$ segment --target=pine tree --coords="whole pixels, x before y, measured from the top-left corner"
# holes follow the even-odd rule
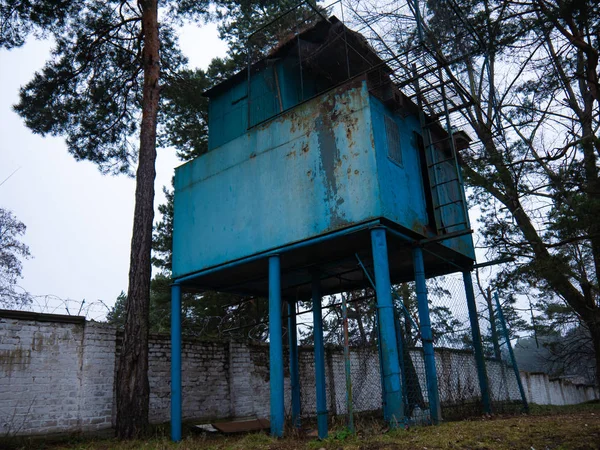
[[[141,0],[135,5],[123,0],[72,2],[48,2],[22,2],[23,8],[11,23],[24,25],[14,33],[2,34],[6,46],[20,45],[22,33],[31,27],[52,33],[56,43],[49,61],[20,92],[20,100],[15,109],[33,132],[43,135],[65,136],[69,152],[78,160],[95,162],[103,173],[122,173],[133,175],[135,167],[136,184],[134,218],[124,334],[117,376],[117,434],[121,437],[132,437],[144,433],[148,423],[149,388],[147,375],[148,361],[148,331],[151,266],[150,257],[152,236],[157,127],[166,120],[160,113],[162,85],[178,81],[174,76],[186,61],[177,48],[176,32],[167,23],[186,18],[197,18],[206,12],[207,2],[191,2],[165,1],[161,3],[161,13],[164,17],[159,28],[158,0]],[[47,24],[35,14],[41,5],[48,14]],[[139,145],[133,144],[137,137]]]

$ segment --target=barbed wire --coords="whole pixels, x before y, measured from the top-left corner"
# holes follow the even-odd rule
[[[106,302],[100,299],[90,301],[85,299],[79,300],[67,298],[63,298],[54,294],[33,295],[23,288],[17,285],[13,291],[19,296],[15,297],[0,296],[0,306],[7,309],[49,314],[80,316],[84,317],[88,320],[100,322],[106,321],[108,313],[113,309]]]

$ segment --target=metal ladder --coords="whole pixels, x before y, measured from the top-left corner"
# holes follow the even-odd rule
[[[450,122],[450,114],[466,106],[462,104],[449,108],[446,92],[446,85],[441,68],[439,66],[436,81],[423,90],[420,85],[420,78],[415,66],[413,64],[413,88],[415,93],[414,98],[418,106],[421,131],[433,206],[436,231],[440,234],[445,234],[470,228],[466,202],[457,156],[454,135]],[[436,141],[432,139],[431,127],[438,124],[437,119],[444,116],[446,120],[446,136]],[[442,155],[437,148],[449,150],[451,157],[439,159],[438,155]],[[431,100],[426,97],[425,92],[441,94],[439,97]],[[443,109],[441,113],[435,114],[434,107],[441,104]],[[425,113],[425,108],[429,109],[430,113],[429,118]]]

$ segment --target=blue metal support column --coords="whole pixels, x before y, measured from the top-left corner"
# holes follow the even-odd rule
[[[441,410],[440,406],[436,367],[431,324],[425,277],[424,264],[422,249],[416,246],[413,250],[413,256],[415,279],[419,318],[424,357],[428,397],[432,424],[438,424],[441,419]]]
[[[491,403],[488,378],[486,368],[482,344],[473,285],[471,271],[463,271],[463,278],[472,334],[474,354],[476,363],[484,413],[491,414]]]
[[[283,437],[284,415],[284,378],[283,359],[282,326],[281,287],[280,259],[279,255],[274,255],[269,258],[269,346],[270,368],[270,403],[271,435],[277,437]]]
[[[405,421],[400,376],[399,355],[396,338],[394,312],[392,298],[385,227],[378,227],[371,230],[371,237],[377,299],[377,306],[379,322],[379,330],[384,382],[382,388],[385,394],[385,403],[390,426],[396,427]]]
[[[322,313],[322,299],[320,283],[320,277],[318,273],[312,273],[312,291],[314,339],[315,376],[317,413],[318,435],[319,439],[325,439],[328,435],[328,415],[326,393],[325,360]]]
[[[298,353],[297,327],[296,310],[296,301],[294,300],[288,303],[288,340],[289,344],[290,370],[290,377],[292,404],[292,426],[299,428],[300,426],[300,411],[301,407],[300,390],[299,364]]]
[[[171,437],[172,441],[177,442],[181,440],[182,430],[182,409],[181,386],[181,288],[179,284],[173,284],[171,290]]]

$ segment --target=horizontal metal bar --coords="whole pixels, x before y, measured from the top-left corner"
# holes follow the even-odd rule
[[[421,96],[426,93],[433,91],[442,87],[442,86],[446,86],[446,82],[443,82],[439,84],[431,84],[427,87],[423,88],[420,88],[419,93],[416,93],[409,97],[412,99],[416,97],[417,95],[421,95]]]
[[[448,180],[435,184],[430,187],[435,188],[436,188],[443,185],[453,182],[457,182],[459,181],[458,178],[454,178],[456,179],[452,179]]]
[[[470,229],[466,229],[468,230],[463,230],[445,234],[441,236],[437,236],[433,238],[426,239],[421,241],[422,244],[426,244],[438,242],[458,237],[465,235],[472,234],[474,230]]]
[[[499,264],[510,262],[514,262],[516,259],[513,257],[503,257],[505,258],[501,258],[494,260],[476,264],[472,267],[475,269],[486,267]]]
[[[458,199],[460,200],[457,200],[449,202],[436,206],[435,205],[435,209],[440,209],[440,208],[448,206],[454,204],[462,202],[462,199]]]
[[[449,162],[454,162],[454,158],[452,157],[453,158],[449,158],[439,161],[435,162],[430,165],[428,165],[428,168],[431,168],[437,165]],[[428,145],[433,145],[431,144],[430,144]]]
[[[447,136],[441,139],[434,141],[430,142],[429,145],[432,146],[445,142],[450,140],[450,135],[447,135]]]
[[[446,229],[451,228],[462,225],[467,225],[469,224],[465,221],[461,221],[463,222],[459,222],[452,224],[443,226],[442,228]]]
[[[440,118],[446,115],[453,114],[451,113],[457,112],[463,109],[473,105],[473,102],[465,102],[467,103],[460,104],[448,109],[448,110],[428,117],[434,121],[436,121]]]
[[[248,257],[227,263],[178,278],[173,280],[173,284],[181,284],[195,279],[199,277],[215,273],[220,271],[263,259],[275,255],[280,254],[319,243],[324,242],[337,237],[368,229],[374,226],[380,226],[380,220],[373,220],[351,227],[314,238],[287,245],[276,249],[270,250]]]

